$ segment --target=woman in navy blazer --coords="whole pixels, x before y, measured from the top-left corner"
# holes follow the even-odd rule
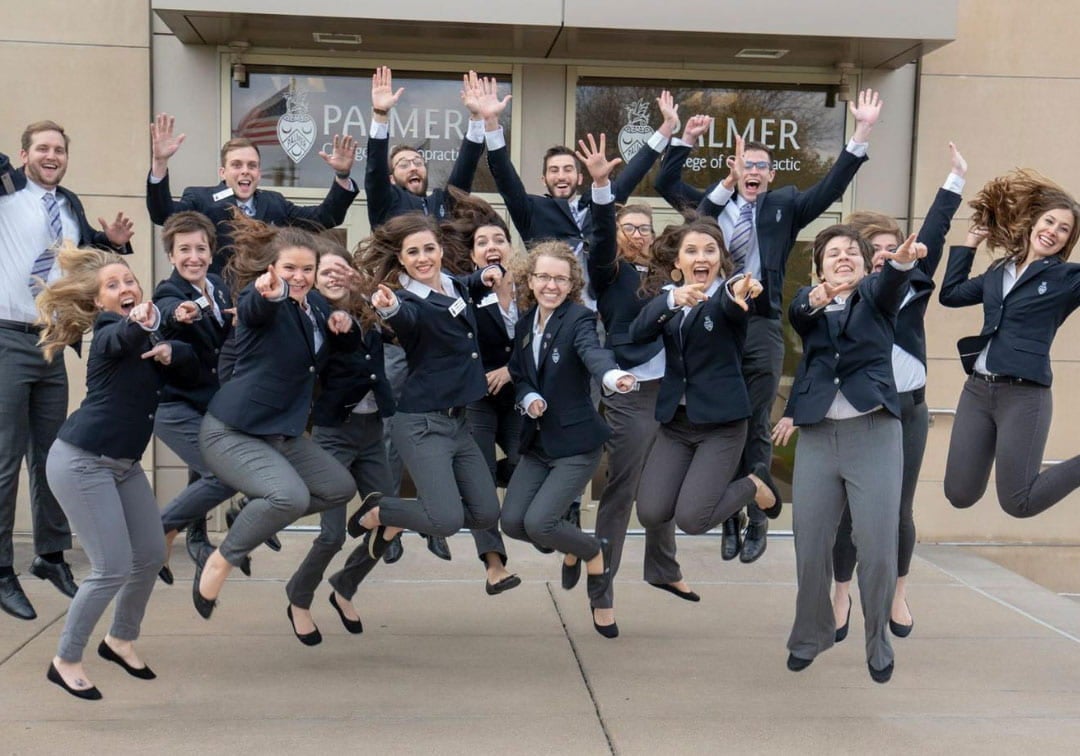
[[[974,226],[963,245],[951,249],[939,300],[949,308],[982,304],[984,320],[980,335],[961,339],[958,344],[964,368],[969,375],[957,406],[945,474],[945,495],[955,508],[968,508],[982,497],[988,483],[991,466],[995,466],[998,501],[1003,510],[1014,517],[1030,517],[1047,510],[1080,485],[1080,456],[1075,456],[1040,472],[1052,415],[1050,348],[1058,328],[1080,303],[1080,265],[1066,262],[1080,235],[1080,204],[1061,188],[1033,172],[1019,171],[991,180],[972,201]],[[970,276],[976,250],[985,237],[991,249],[1002,249],[1005,253],[982,275]]]
[[[48,361],[93,324],[94,333],[87,364],[87,394],[81,406],[64,422],[49,453],[46,468],[47,480],[89,558],[92,572],[81,584],[68,612],[56,655],[46,677],[76,697],[91,700],[102,698],[85,673],[81,659],[90,635],[110,601],[116,596],[115,616],[110,631],[100,643],[97,653],[141,680],[156,677],[133,647],[164,555],[164,543],[156,501],[139,461],[151,436],[155,414],[168,371],[174,371],[178,380],[193,381],[198,367],[192,351],[186,344],[163,340],[159,332],[162,316],[152,303],[142,301],[142,290],[126,262],[115,254],[86,249],[65,248],[58,254],[63,276],[38,295],[39,322],[43,327],[40,343]]]
[[[164,508],[161,515],[166,542],[166,562],[159,573],[166,584],[172,584],[173,576],[168,561],[172,543],[180,531],[189,524],[203,520],[208,512],[236,492],[216,478],[204,462],[199,446],[198,435],[206,408],[219,387],[218,364],[221,348],[232,329],[232,295],[222,278],[208,272],[215,247],[215,225],[200,213],[185,211],[169,216],[162,230],[162,241],[173,268],[172,274],[157,285],[153,301],[162,313],[162,335],[191,345],[199,362],[199,381],[192,387],[166,383],[155,419],[155,433],[199,478],[191,483]]]
[[[274,228],[252,220],[238,219],[234,236],[235,249],[227,270],[232,284],[240,292],[236,305],[235,360],[231,377],[212,398],[200,431],[200,446],[208,466],[220,480],[248,497],[249,503],[238,516],[223,543],[197,568],[193,586],[193,601],[199,614],[208,620],[231,568],[241,565],[253,548],[299,517],[345,505],[357,491],[350,474],[328,453],[304,435],[317,373],[332,351],[356,349],[362,337],[350,314],[332,310],[324,298],[312,289],[318,261],[317,244],[309,233],[292,227]]]

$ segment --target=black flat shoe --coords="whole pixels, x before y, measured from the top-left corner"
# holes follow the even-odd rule
[[[401,559],[404,553],[404,548],[400,534],[392,540],[385,552],[383,558],[384,563],[389,565],[395,563]]]
[[[578,584],[581,573],[581,566],[582,562],[580,558],[572,565],[568,565],[563,561],[561,569],[561,587],[566,590],[571,590]]]
[[[368,554],[373,560],[378,561],[385,553],[391,541],[386,540],[384,536],[387,526],[383,525],[378,525],[375,529],[367,532],[364,541]]]
[[[894,662],[890,662],[885,668],[880,670],[876,669],[868,663],[868,670],[873,681],[882,684],[889,682],[892,676],[894,669]]]
[[[485,581],[485,587],[487,595],[496,595],[521,585],[521,580],[518,575],[512,574],[500,580],[495,584]]]
[[[789,654],[787,661],[787,667],[790,671],[797,672],[804,670],[810,666],[813,662],[813,659],[804,659],[793,654]]]
[[[617,623],[613,623],[609,625],[600,625],[595,622],[595,607],[591,611],[593,618],[594,629],[601,635],[606,638],[611,639],[618,637],[619,633],[619,629]]]
[[[225,516],[227,528],[232,528],[241,511],[248,503],[248,499],[243,499],[238,508],[231,508],[226,512]],[[275,534],[264,540],[264,544],[273,551],[280,552],[283,547],[277,535]]]
[[[166,564],[161,567],[158,572],[158,576],[161,581],[167,585],[173,585],[175,581],[174,575],[170,567]]]
[[[700,597],[695,591],[681,591],[672,584],[662,583],[648,583],[654,587],[666,591],[684,600],[692,602],[700,602]]]
[[[850,617],[853,601],[849,594],[849,606],[847,612],[847,617],[843,625],[835,630],[834,642],[838,643],[842,641],[847,637],[849,631]]]
[[[336,593],[332,591],[329,597],[329,602],[336,611],[343,625],[348,632],[352,634],[360,634],[364,631],[361,619],[352,620],[345,616],[336,599]]]
[[[364,527],[360,524],[360,520],[371,510],[377,506],[383,495],[378,492],[371,492],[364,497],[360,506],[349,518],[347,522],[347,531],[350,537],[356,538],[369,531]]]
[[[241,562],[239,568],[243,574],[247,577],[252,577],[252,564],[250,555],[246,555]]]
[[[452,561],[452,554],[445,537],[437,536],[425,536],[427,543],[427,547],[430,552],[437,557],[446,561]]]
[[[610,587],[612,579],[611,564],[611,554],[612,546],[609,540],[601,537],[600,541],[604,567],[602,573],[594,575],[589,573],[587,576],[587,594],[592,601],[598,601],[605,595]]]
[[[271,550],[275,552],[280,552],[282,549],[282,545],[280,540],[277,535],[273,535],[264,541],[264,544]]]
[[[306,646],[314,646],[320,644],[322,641],[321,633],[317,627],[312,632],[305,634],[299,633],[296,629],[291,608],[291,603],[287,607],[287,616],[297,639]]]
[[[24,620],[33,620],[37,618],[37,614],[21,586],[16,576],[0,577],[0,609],[13,617]]]
[[[130,665],[107,644],[104,639],[100,643],[98,649],[98,655],[103,659],[117,664],[122,668],[130,675],[136,678],[146,680],[156,679],[156,675],[147,665],[141,668],[137,668]]]
[[[75,697],[85,700],[98,700],[102,699],[102,694],[96,687],[92,687],[85,689],[79,689],[73,688],[68,685],[55,667],[55,664],[51,663],[47,672],[47,679],[60,687]]]
[[[66,562],[52,563],[46,561],[39,556],[35,556],[28,571],[40,579],[50,582],[65,596],[72,598],[76,595],[78,587],[74,580],[70,567]]]
[[[783,508],[783,504],[780,492],[773,479],[768,464],[760,462],[755,464],[752,471],[766,486],[774,496],[775,502],[770,508],[760,510],[770,519],[776,519],[781,513]]]
[[[889,628],[893,635],[899,638],[905,638],[909,636],[913,629],[914,623],[906,625],[898,623],[890,618],[889,623]]]
[[[193,582],[192,593],[193,604],[197,612],[205,619],[209,620],[217,604],[217,599],[208,599],[203,596],[200,591],[200,582],[203,569],[203,565],[198,565],[196,568]]]

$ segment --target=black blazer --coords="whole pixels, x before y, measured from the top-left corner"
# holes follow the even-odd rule
[[[671,421],[681,400],[685,395],[687,416],[694,423],[729,423],[749,417],[751,412],[748,394],[742,374],[742,354],[745,342],[748,316],[722,287],[710,299],[694,307],[682,318],[682,308],[668,309],[667,290],[653,298],[640,312],[631,325],[630,334],[635,340],[650,343],[659,336],[663,338],[666,360],[665,374],[662,379],[655,414],[656,419],[664,424]]]
[[[326,326],[331,309],[325,299],[313,289],[306,297],[323,337],[322,348],[315,352],[313,324],[296,301],[288,297],[280,301],[270,301],[259,294],[251,282],[238,296],[234,336],[236,359],[231,375],[210,401],[208,412],[227,425],[250,435],[298,437],[305,432],[317,373],[333,351],[347,351],[357,348],[362,338],[359,328],[353,327],[348,334],[334,335]]]
[[[498,303],[497,294],[492,291],[473,301],[471,305],[476,323],[482,365],[485,373],[506,366],[509,361],[514,341],[510,337]]]
[[[389,162],[389,138],[377,139],[369,137],[367,144],[367,161],[365,171],[365,189],[369,222],[372,229],[381,225],[391,218],[410,212],[419,211],[441,220],[446,217],[453,205],[453,200],[449,192],[442,188],[436,188],[424,197],[420,197],[390,182],[391,168]],[[476,143],[465,138],[446,184],[467,192],[471,192],[475,173],[484,149],[484,142]]]
[[[385,418],[394,414],[395,404],[392,391],[385,373],[382,332],[377,328],[369,328],[363,335],[362,341],[355,351],[333,352],[319,374],[319,387],[312,410],[311,419],[313,425],[335,427],[342,425],[356,406],[369,392],[373,390],[380,417]]]
[[[204,413],[211,399],[219,388],[218,363],[222,346],[232,329],[232,316],[223,311],[233,307],[232,295],[221,277],[208,273],[208,279],[214,288],[214,297],[218,307],[222,312],[223,324],[219,325],[211,312],[204,309],[202,319],[190,324],[183,324],[176,321],[174,315],[177,306],[183,302],[196,300],[202,295],[174,269],[170,277],[160,282],[154,291],[153,300],[160,311],[162,319],[161,331],[164,338],[182,341],[191,345],[199,362],[199,378],[193,386],[185,386],[171,382],[166,384],[161,401],[184,401]]]
[[[619,365],[625,369],[638,366],[647,362],[658,354],[663,347],[663,341],[659,334],[651,341],[635,342],[630,333],[631,324],[650,298],[639,295],[640,284],[649,269],[617,258],[615,203],[601,205],[593,205],[594,224],[593,241],[588,259],[588,267],[590,282],[597,301],[597,307],[606,331],[606,347],[612,350]]]
[[[836,304],[814,310],[809,303],[810,286],[800,288],[789,309],[789,320],[803,342],[803,356],[797,371],[786,415],[792,417],[796,426],[812,425],[824,419],[839,390],[858,411],[868,411],[879,404],[899,419],[900,411],[891,358],[896,314],[907,291],[908,271],[901,271],[887,263],[881,272],[867,276],[850,295],[842,310]]]
[[[919,260],[909,276],[909,284],[912,297],[898,312],[895,329],[895,343],[907,352],[919,359],[925,367],[927,363],[925,324],[925,315],[932,291],[935,287],[934,276],[943,256],[944,245],[953,217],[961,201],[961,194],[940,187],[916,239],[927,245],[927,256]]]
[[[216,225],[217,249],[209,271],[220,275],[232,253],[231,216],[230,209],[238,205],[235,195],[215,201],[213,195],[228,188],[224,182],[212,187],[187,187],[180,200],[173,200],[170,192],[169,177],[167,173],[162,181],[156,184],[146,180],[146,204],[152,222],[161,226],[171,214],[183,211],[196,211],[204,214]],[[313,206],[300,206],[291,202],[278,192],[257,189],[254,195],[255,219],[271,225],[297,226],[316,232],[341,225],[351,204],[357,195],[359,190],[345,190],[335,181],[321,203]]]
[[[693,149],[692,145],[681,145],[671,144],[666,151],[653,185],[657,191],[673,209],[680,212],[695,210],[706,196],[707,192],[691,185],[682,180],[682,172],[687,158]]]
[[[993,373],[1025,379],[1044,386],[1051,386],[1052,376],[1049,352],[1058,328],[1080,303],[1080,265],[1066,262],[1057,255],[1031,262],[1006,297],[1002,296],[1005,264],[999,260],[985,273],[969,278],[975,252],[973,248],[955,245],[951,250],[939,298],[946,307],[959,307],[982,304],[984,315],[983,327],[979,335],[960,339],[958,347],[965,372],[972,373],[978,355],[989,341],[987,368]]]
[[[761,280],[764,290],[754,301],[756,314],[776,319],[781,317],[781,303],[787,262],[800,230],[812,222],[841,197],[862,164],[868,160],[867,156],[857,157],[844,148],[826,176],[804,192],[789,185],[760,194],[756,201],[756,232],[762,271]],[[699,213],[717,219],[724,207],[715,204],[705,195],[698,207]]]
[[[456,301],[454,297],[432,292],[424,298],[402,288],[395,292],[399,302],[398,311],[385,318],[392,328],[406,354],[408,373],[398,404],[399,412],[418,413],[462,407],[487,395],[487,384],[476,335],[477,327],[472,308],[467,306],[455,316],[448,310]],[[463,282],[453,277],[455,293],[466,305],[486,289],[479,283],[482,271],[478,271]]]
[[[135,322],[112,312],[102,312],[95,321],[94,334],[87,361],[86,396],[78,409],[67,418],[56,436],[86,451],[117,459],[140,459],[152,434],[155,414],[166,379],[194,383],[198,374],[198,364],[191,346],[179,341],[169,341],[172,351],[170,365],[166,367],[151,359],[143,359],[142,355],[153,347],[150,334]]]
[[[591,403],[591,378],[601,381],[605,372],[618,368],[612,353],[600,346],[596,330],[595,313],[581,305],[566,300],[550,316],[545,328],[538,364],[533,355],[532,339],[537,307],[531,308],[515,326],[515,342],[509,366],[518,402],[522,402],[529,393],[538,393],[548,405],[543,416],[537,419],[525,416],[522,429],[520,452],[533,450],[552,458],[561,458],[592,451],[601,446],[613,434]]]
[[[507,146],[488,151],[488,163],[498,190],[525,245],[541,239],[563,240],[573,247],[588,240],[592,234],[591,205],[591,192],[585,191],[578,199],[579,206],[586,209],[582,228],[578,227],[567,200],[544,196],[528,194],[510,159]],[[616,203],[625,203],[633,191],[646,175],[660,154],[645,144],[611,183]]]

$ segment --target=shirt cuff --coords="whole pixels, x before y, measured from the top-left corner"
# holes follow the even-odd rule
[[[466,135],[467,140],[477,144],[483,143],[485,138],[484,120],[475,120],[469,119]]]
[[[734,193],[734,189],[727,189],[721,181],[709,194],[708,198],[712,203],[718,206],[722,206],[729,202]]]
[[[150,184],[158,184],[165,180],[166,176],[157,177],[151,171],[148,176],[148,180]]]
[[[288,288],[288,283],[282,280],[282,288],[281,292],[277,295],[268,300],[274,302],[279,302],[283,301],[288,298],[289,289]]]
[[[612,185],[609,180],[609,183],[601,187],[593,186],[591,190],[593,204],[598,205],[606,205],[614,202],[614,197],[612,189]]]
[[[680,137],[673,137],[670,142],[670,145],[674,147],[694,147],[695,144],[684,140]]]
[[[523,414],[535,419],[533,415],[529,414],[529,408],[534,401],[538,400],[542,402],[545,410],[546,410],[547,404],[540,394],[533,392],[529,392],[522,400],[519,404],[519,406]]]
[[[953,193],[961,194],[966,183],[965,178],[951,172],[944,183],[942,188]]]
[[[898,262],[894,260],[889,260],[889,264],[894,268],[901,271],[907,271],[912,270],[916,266],[917,260],[915,260],[905,263]]]
[[[505,137],[502,127],[500,127],[493,131],[485,131],[484,138],[488,151],[490,151],[502,148],[506,146]]]
[[[376,308],[376,311],[382,319],[390,318],[397,314],[400,309],[400,300],[388,308]]]
[[[388,139],[389,135],[389,122],[384,123],[378,122],[373,119],[371,120],[369,130],[369,138],[376,139]]]
[[[610,393],[626,393],[619,390],[616,384],[617,381],[626,376],[633,377],[632,373],[619,369],[613,369],[605,372],[602,381],[604,388]]]
[[[648,146],[658,153],[664,152],[669,143],[669,138],[665,136],[658,131],[654,131],[647,141]]]
[[[851,139],[846,146],[846,150],[857,158],[861,158],[867,155],[869,143],[865,142],[857,142]]]
[[[142,329],[147,332],[155,332],[158,330],[161,323],[161,314],[155,303],[150,303],[154,313],[154,319],[150,326],[147,326],[140,323],[139,324]]]

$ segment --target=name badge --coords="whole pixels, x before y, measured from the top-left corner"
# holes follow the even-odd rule
[[[498,303],[498,295],[493,292],[485,296],[478,304],[479,307],[486,307]]]
[[[466,304],[464,300],[458,297],[448,308],[451,315],[456,317],[462,313],[466,309]]]
[[[201,295],[193,302],[201,309],[207,309],[210,307],[210,303],[205,295]]]
[[[234,190],[230,187],[226,188],[213,194],[211,199],[215,202],[217,202],[228,198],[234,196]]]

